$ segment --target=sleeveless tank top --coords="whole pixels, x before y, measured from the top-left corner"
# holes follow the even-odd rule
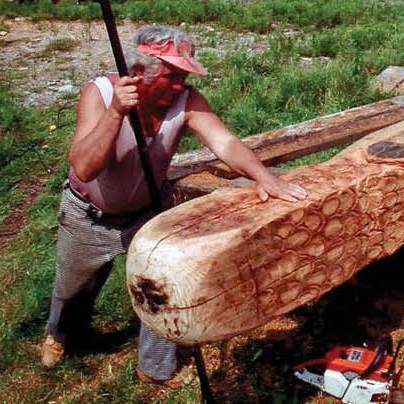
[[[95,179],[86,183],[79,180],[70,166],[69,179],[72,188],[84,198],[106,213],[120,215],[141,210],[151,203],[150,198],[141,163],[134,134],[127,117],[125,117],[116,141],[115,154],[109,163],[98,175]],[[169,164],[175,152],[184,124],[185,110],[189,89],[185,89],[177,98],[166,114],[158,132],[155,136],[147,136],[146,141],[155,177],[160,188],[164,182]],[[113,85],[107,77],[98,77],[93,81],[99,90],[106,107],[110,106],[113,94]]]

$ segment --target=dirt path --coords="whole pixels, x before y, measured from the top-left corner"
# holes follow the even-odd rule
[[[45,106],[76,95],[80,88],[88,79],[116,70],[106,31],[102,21],[89,22],[71,21],[42,21],[34,23],[28,20],[19,18],[5,21],[9,29],[6,35],[2,37],[3,45],[0,55],[0,73],[16,88],[24,104],[30,106]],[[225,53],[241,49],[247,52],[256,52],[266,48],[266,36],[250,33],[237,34],[232,32],[220,32],[211,27],[182,27],[188,30],[198,46],[200,52],[210,51],[222,57]],[[131,21],[124,21],[118,28],[124,52],[130,49],[134,30],[139,26]],[[56,49],[67,45],[70,42],[71,49],[60,50]],[[53,46],[54,50],[48,49]]]

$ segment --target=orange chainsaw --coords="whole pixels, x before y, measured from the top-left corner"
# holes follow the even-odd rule
[[[389,403],[394,385],[395,366],[399,352],[403,344],[404,340],[400,340],[394,356],[388,353],[392,342],[387,340],[374,350],[365,347],[343,346],[337,346],[328,351],[323,358],[306,361],[294,367],[294,373],[297,378],[313,385],[325,392],[339,399],[344,403],[355,404]]]

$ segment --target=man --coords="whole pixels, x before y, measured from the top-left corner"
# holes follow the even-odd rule
[[[158,185],[166,196],[166,205],[170,206],[170,193],[167,186],[166,171],[181,134],[186,127],[190,130],[223,161],[241,174],[256,180],[258,197],[264,202],[269,195],[291,201],[302,199],[307,195],[299,186],[286,182],[271,175],[251,151],[231,133],[210,109],[204,97],[196,90],[185,85],[186,76],[190,73],[204,75],[206,70],[194,59],[194,48],[188,35],[171,28],[160,26],[146,26],[138,31],[135,37],[134,59],[131,70],[132,77],[120,78],[116,75],[98,78],[84,86],[78,105],[76,133],[70,149],[69,158],[71,165],[68,182],[65,187],[59,213],[59,225],[56,277],[47,329],[47,335],[42,352],[42,364],[51,368],[62,359],[67,339],[74,325],[89,323],[94,300],[107,278],[114,258],[117,254],[125,254],[132,237],[142,224],[152,216],[148,191],[143,174],[135,139],[126,114],[135,107],[145,133],[154,172]],[[176,345],[156,335],[142,323],[139,338],[138,361],[138,376],[141,380],[164,384],[171,387],[176,387]]]

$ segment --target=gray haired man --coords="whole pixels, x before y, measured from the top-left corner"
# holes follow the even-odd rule
[[[187,35],[173,28],[161,26],[145,26],[136,33],[131,70],[133,77],[120,77],[114,74],[91,81],[83,89],[78,103],[76,132],[69,151],[70,173],[64,189],[59,213],[56,276],[47,329],[47,336],[42,348],[42,362],[45,367],[54,367],[63,357],[68,338],[75,324],[89,323],[94,301],[108,276],[115,256],[125,253],[134,234],[153,215],[135,139],[127,117],[129,110],[135,107],[145,133],[156,181],[166,196],[165,204],[170,207],[171,201],[166,173],[183,129],[189,129],[224,162],[238,172],[255,180],[257,193],[262,202],[270,196],[292,201],[305,198],[306,192],[297,185],[283,181],[269,173],[257,158],[220,120],[212,111],[203,95],[185,83],[188,74],[206,75],[205,69],[194,59],[194,45]],[[176,345],[153,333],[143,323],[140,328],[137,373],[141,380],[175,387],[179,385],[181,374],[177,374]]]

